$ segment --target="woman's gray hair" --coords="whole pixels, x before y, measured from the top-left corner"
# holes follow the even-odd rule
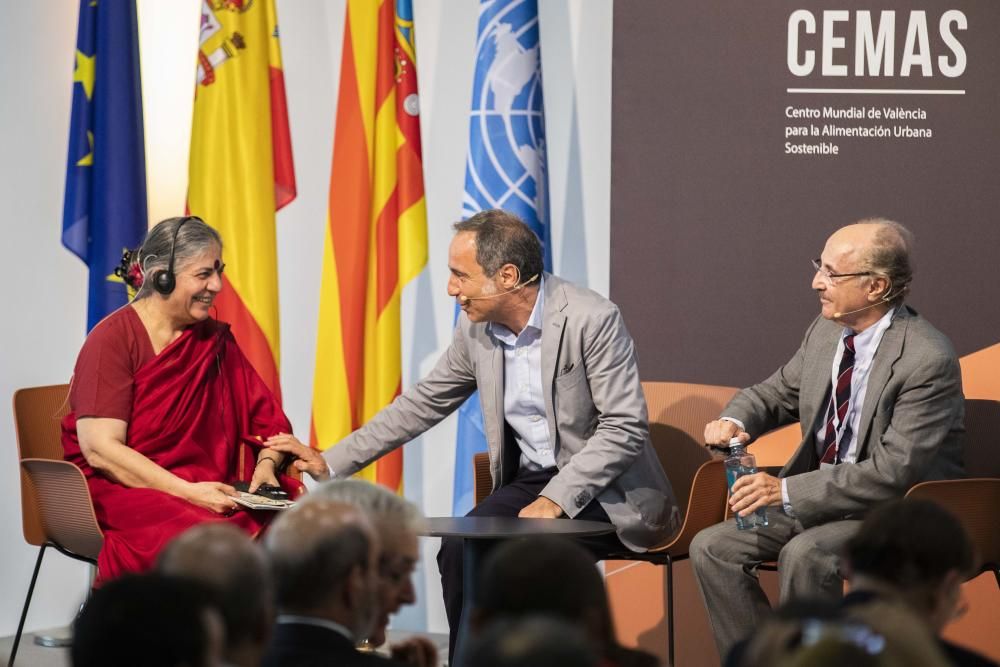
[[[215,247],[222,249],[223,245],[221,237],[217,231],[195,216],[167,218],[149,230],[137,253],[136,259],[142,271],[143,282],[135,298],[140,299],[148,296],[153,293],[153,277],[156,272],[167,269],[173,247],[175,270],[194,258]]]
[[[379,485],[356,479],[338,479],[321,484],[307,495],[305,502],[313,498],[341,502],[358,508],[369,518],[380,532],[383,525],[388,524],[402,527],[414,533],[421,531],[425,524],[424,516],[414,504]]]
[[[909,291],[913,276],[913,271],[911,255],[914,244],[914,237],[911,231],[900,223],[883,218],[871,218],[859,221],[859,224],[875,224],[879,227],[873,238],[870,250],[862,263],[862,270],[886,277],[891,283],[885,296],[889,296],[889,302],[899,303]]]

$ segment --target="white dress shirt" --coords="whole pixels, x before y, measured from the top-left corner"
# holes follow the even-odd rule
[[[518,335],[500,323],[492,322],[488,325],[489,334],[502,346],[504,357],[504,411],[505,419],[512,429],[521,452],[520,467],[535,471],[551,468],[556,466],[548,425],[543,390],[541,367],[541,347],[544,304],[544,276],[539,286],[535,303],[525,328]]]

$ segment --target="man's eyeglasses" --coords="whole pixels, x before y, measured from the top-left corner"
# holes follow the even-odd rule
[[[810,260],[815,271],[819,273],[827,280],[831,282],[835,279],[842,278],[874,275],[871,271],[848,273],[834,273],[823,267],[821,260],[819,258]]]

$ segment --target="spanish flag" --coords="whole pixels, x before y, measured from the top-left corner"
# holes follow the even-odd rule
[[[221,232],[226,268],[223,290],[215,301],[218,319],[230,323],[236,340],[267,385],[280,398],[279,363],[279,322],[275,212],[294,199],[296,191],[274,0],[205,0],[202,4],[195,101],[189,164],[188,210]]]
[[[324,253],[310,443],[322,449],[335,444],[372,417],[399,394],[401,382],[400,296],[403,285],[418,274],[427,260],[426,216],[422,172],[412,7],[410,0],[348,0],[343,49]],[[402,451],[396,450],[359,474],[398,492],[402,486]]]

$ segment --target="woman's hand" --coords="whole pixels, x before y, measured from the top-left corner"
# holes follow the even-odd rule
[[[279,483],[277,479],[276,470],[278,463],[275,455],[261,454],[254,469],[248,490],[249,493],[254,493],[262,484],[266,484],[277,487]]]
[[[193,504],[207,509],[217,514],[230,515],[240,507],[231,497],[239,495],[232,486],[219,482],[199,482],[195,483],[188,483],[183,497]]]
[[[276,452],[281,452],[297,457],[291,464],[299,471],[308,473],[314,480],[321,481],[329,479],[330,475],[329,467],[320,452],[304,445],[291,434],[279,434],[264,441],[264,446]]]

